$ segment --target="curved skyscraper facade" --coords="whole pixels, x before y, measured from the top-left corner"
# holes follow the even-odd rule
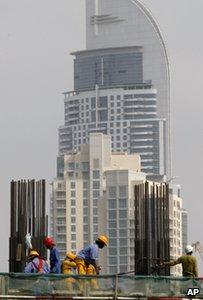
[[[65,92],[65,124],[59,130],[59,155],[78,150],[80,146],[88,141],[89,132],[101,132],[112,135],[112,151],[126,151],[130,153],[136,153],[141,154],[142,170],[150,175],[166,175],[169,179],[171,175],[170,126],[170,84],[168,59],[164,43],[158,27],[151,15],[140,2],[133,0],[86,0],[86,50],[72,53],[75,57],[74,62],[74,92]]]
[[[166,121],[166,173],[170,179],[171,173],[171,153],[170,130],[170,79],[168,58],[164,41],[157,24],[149,11],[142,5],[140,1],[134,0],[86,0],[86,46],[88,50],[93,49],[98,49],[110,47],[137,46],[143,46],[143,80],[151,80],[154,86],[157,90],[157,113],[159,118],[164,118]]]

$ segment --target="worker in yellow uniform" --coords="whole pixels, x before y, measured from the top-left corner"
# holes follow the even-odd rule
[[[66,253],[66,257],[63,261],[61,267],[61,273],[63,274],[67,274],[69,275],[74,274],[73,269],[76,269],[76,265],[75,261],[76,255],[72,252],[68,252]],[[66,283],[67,281],[67,286],[68,290],[72,290],[73,288],[73,284],[75,281],[75,279],[70,277],[71,278],[67,278]]]
[[[185,255],[183,255],[176,260],[169,262],[165,262],[159,267],[174,266],[178,264],[182,264],[182,268],[183,276],[190,277],[198,277],[197,262],[196,258],[192,255],[193,251],[193,247],[191,245],[187,245],[185,249]]]
[[[98,261],[97,263],[98,258],[99,250],[108,245],[108,238],[104,235],[100,235],[97,239],[94,244],[90,245],[83,249],[78,253],[76,258],[75,261],[77,266],[78,274],[83,275],[98,275],[101,268],[98,265]],[[96,289],[98,286],[97,281],[93,279],[91,282],[92,283],[92,287]]]

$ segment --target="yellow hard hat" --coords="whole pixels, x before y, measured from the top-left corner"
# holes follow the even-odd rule
[[[102,242],[106,245],[108,244],[108,237],[104,235],[100,235],[98,238],[98,240]]]
[[[39,253],[37,251],[33,250],[31,250],[29,254],[29,256],[39,256]]]
[[[67,258],[74,260],[76,257],[76,255],[72,252],[67,252],[66,255]]]

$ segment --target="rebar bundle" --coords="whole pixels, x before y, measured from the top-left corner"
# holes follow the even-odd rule
[[[159,268],[159,265],[164,261],[170,261],[169,228],[169,188],[167,184],[160,183],[152,183],[147,182],[135,186],[135,275],[150,275],[156,273],[160,275],[169,275],[169,270]]]
[[[36,182],[33,180],[21,180],[17,181],[12,181],[10,187],[11,188],[10,193],[11,197],[10,210],[10,228],[9,251],[9,272],[23,272],[26,262],[26,258],[28,254],[29,249],[27,249],[25,242],[25,237],[27,233],[30,233],[32,238],[31,240],[33,249],[37,250],[41,256],[46,256],[46,250],[43,244],[43,238],[47,235],[48,223],[48,217],[46,216],[45,207],[46,200],[45,197],[45,180],[40,180]]]

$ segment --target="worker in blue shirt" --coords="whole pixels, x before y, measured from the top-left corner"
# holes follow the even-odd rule
[[[50,251],[50,273],[60,274],[60,261],[59,252],[57,248],[55,247],[55,243],[53,239],[54,238],[48,237],[47,236],[44,240],[44,244]]]
[[[26,266],[24,272],[27,273],[50,273],[50,269],[48,264],[46,260],[40,257],[38,252],[34,250],[31,250],[29,254],[29,261]]]
[[[102,235],[98,237],[94,244],[91,245],[83,249],[78,253],[75,261],[77,266],[78,274],[83,275],[92,275],[99,274],[100,268],[97,263],[98,257],[99,249],[101,249],[108,244],[108,239],[106,236]],[[91,264],[91,268],[90,266]]]

